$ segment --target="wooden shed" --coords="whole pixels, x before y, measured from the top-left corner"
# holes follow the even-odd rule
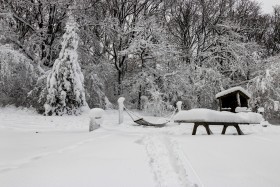
[[[228,111],[235,112],[236,107],[248,107],[249,100],[251,96],[244,88],[240,87],[235,87],[228,89],[218,93],[217,95],[216,93],[216,99],[220,100],[219,101],[219,107],[220,111]]]

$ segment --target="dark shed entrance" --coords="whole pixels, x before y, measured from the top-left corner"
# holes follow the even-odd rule
[[[234,87],[227,90],[225,90],[216,94],[216,99],[220,100],[219,101],[219,105],[220,111],[228,111],[235,112],[236,107],[248,107],[248,102],[251,96],[250,95],[246,90],[241,87]]]

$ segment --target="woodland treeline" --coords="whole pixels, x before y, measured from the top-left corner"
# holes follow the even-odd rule
[[[78,49],[79,61],[85,80],[84,84],[87,102],[90,108],[95,107],[108,108],[113,107],[119,97],[124,95],[127,104],[130,108],[141,109],[158,114],[170,109],[176,101],[182,100],[186,109],[197,107],[217,109],[215,94],[224,89],[234,86],[242,86],[250,91],[252,95],[250,106],[255,110],[259,107],[265,107],[265,115],[269,118],[278,117],[278,112],[280,69],[280,6],[276,6],[271,14],[262,13],[261,6],[254,1],[248,0],[75,0],[0,0],[0,105],[14,104],[18,106],[34,106],[40,113],[44,110],[43,106],[46,101],[46,78],[50,72],[52,67],[60,52],[62,36],[65,31],[65,23],[67,19],[67,12],[72,11],[79,28],[79,45]]]

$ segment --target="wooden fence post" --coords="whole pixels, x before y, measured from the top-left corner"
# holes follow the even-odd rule
[[[125,98],[124,97],[120,97],[118,100],[119,110],[119,124],[123,123],[124,115],[123,113],[124,109],[124,102]]]
[[[238,107],[241,107],[240,95],[238,91],[236,96],[237,98]]]

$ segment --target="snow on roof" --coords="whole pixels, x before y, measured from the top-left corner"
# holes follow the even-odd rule
[[[237,87],[233,87],[229,89],[222,91],[216,94],[216,98],[219,98],[223,96],[231,93],[236,91],[240,91],[248,97],[251,98],[251,94],[243,88],[239,86]]]
[[[231,123],[242,123],[259,124],[263,119],[262,115],[255,113],[251,112],[233,113],[225,111],[218,111],[202,108],[195,108],[197,109],[186,110],[188,111],[183,110],[178,112],[174,117],[174,121],[183,121],[191,123],[198,122],[212,122]]]

